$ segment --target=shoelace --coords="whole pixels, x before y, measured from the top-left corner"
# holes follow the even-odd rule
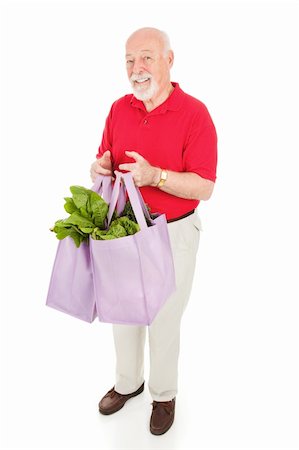
[[[113,387],[109,392],[108,390],[109,397],[112,398],[116,396],[117,395],[119,395],[114,389]]]
[[[164,401],[160,402],[154,401],[152,402],[153,408],[154,411],[158,406],[162,406],[166,412],[170,415],[172,413],[173,409],[173,402],[171,401]]]

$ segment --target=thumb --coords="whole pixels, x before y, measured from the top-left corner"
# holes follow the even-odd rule
[[[111,154],[110,150],[106,150],[108,151],[105,151],[103,155],[104,157],[105,158],[110,159],[111,155]]]
[[[137,162],[140,161],[144,160],[143,156],[138,153],[134,151],[125,151],[126,154],[130,157],[136,160]]]

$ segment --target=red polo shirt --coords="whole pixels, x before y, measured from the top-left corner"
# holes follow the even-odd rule
[[[174,89],[168,98],[160,105],[151,112],[147,112],[142,101],[135,98],[133,94],[126,95],[113,103],[106,121],[101,144],[98,151],[97,158],[101,157],[106,150],[111,150],[113,170],[119,170],[119,164],[136,162],[125,154],[126,150],[135,151],[142,155],[151,165],[178,172],[193,172],[204,178],[216,181],[217,150],[217,137],[215,128],[207,108],[202,102],[187,94],[180,88],[178,83],[172,82]],[[153,212],[165,213],[167,219],[176,218],[198,207],[199,201],[180,198],[167,193],[156,187],[145,186],[140,188],[142,196]]]

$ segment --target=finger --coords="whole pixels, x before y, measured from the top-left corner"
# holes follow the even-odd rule
[[[108,161],[111,162],[110,159],[111,161],[111,152],[108,150],[104,152],[101,156],[102,157],[97,158],[96,161],[98,164],[99,166],[101,163],[101,161],[106,160],[108,163]]]
[[[129,163],[125,164],[120,164],[119,167],[120,170],[132,171],[136,166],[136,164],[134,163]]]
[[[133,158],[137,161],[141,161],[145,159],[137,152],[133,151],[125,151],[126,155],[127,155],[132,158]]]
[[[111,175],[112,173],[112,171],[108,169],[106,169],[101,166],[99,167],[95,170],[96,174],[107,175]]]

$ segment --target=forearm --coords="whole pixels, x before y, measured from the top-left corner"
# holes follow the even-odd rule
[[[162,187],[157,187],[161,174],[161,168],[155,168],[155,172],[151,186],[155,186],[159,189],[163,191],[181,198],[196,200],[208,200],[211,196],[213,190],[214,184],[212,181],[205,179],[201,177],[195,173],[189,172],[178,172],[167,170],[168,175],[166,181]]]

